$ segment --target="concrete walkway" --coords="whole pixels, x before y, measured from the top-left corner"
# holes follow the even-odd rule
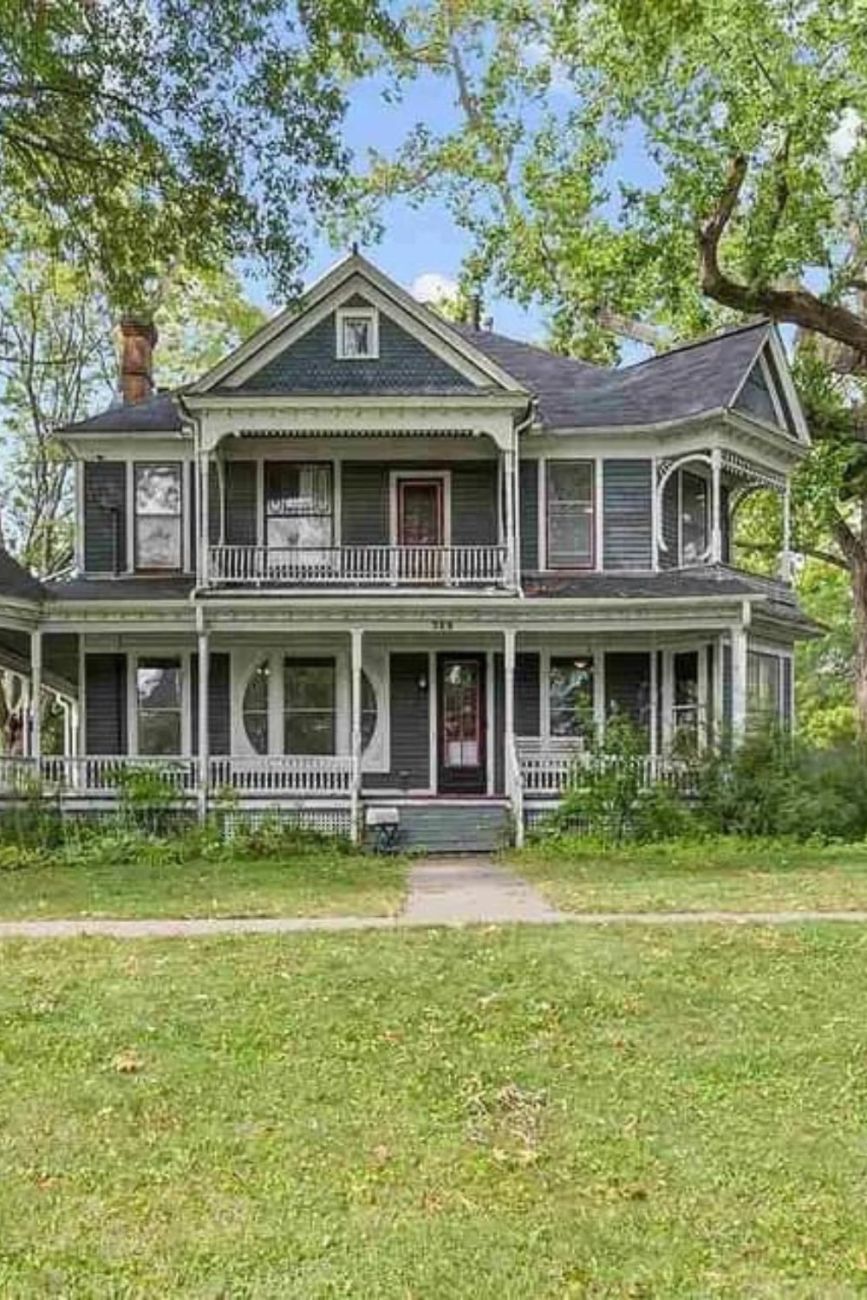
[[[774,926],[822,922],[867,923],[867,911],[775,911],[755,912],[719,911],[564,913],[552,908],[531,885],[482,855],[461,857],[421,859],[411,867],[407,905],[399,916],[338,916],[320,917],[152,919],[75,919],[0,921],[0,940],[87,937],[136,938],[189,938],[228,935],[385,930],[476,924],[572,924],[586,927],[636,925],[656,926],[709,924]]]

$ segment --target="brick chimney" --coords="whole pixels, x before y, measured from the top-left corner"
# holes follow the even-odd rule
[[[139,317],[125,316],[120,323],[121,345],[120,374],[120,386],[122,399],[125,404],[141,401],[151,396],[153,392],[153,350],[157,342],[158,335],[153,322]]]

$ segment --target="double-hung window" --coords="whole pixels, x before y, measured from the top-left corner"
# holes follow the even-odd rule
[[[549,568],[592,568],[595,562],[595,510],[594,506],[595,490],[593,461],[548,460],[547,465],[547,563]]]
[[[780,718],[782,711],[782,659],[776,655],[751,650],[747,656],[747,712],[750,723],[759,726],[773,724]]]
[[[180,463],[138,464],[134,465],[135,535],[135,566],[137,570],[179,570],[182,566],[182,470]]]
[[[685,566],[703,563],[706,559],[710,541],[709,484],[703,477],[682,470],[680,477],[681,564]]]
[[[284,749],[286,754],[333,755],[336,749],[336,662],[334,658],[288,659],[284,663]]]
[[[331,465],[326,463],[299,463],[274,461],[265,464],[265,509],[266,543],[269,549],[308,549],[314,551],[331,547],[333,539],[333,481]]]
[[[551,738],[572,739],[586,742],[592,738],[594,725],[594,694],[593,659],[589,657],[552,657],[550,661],[548,688],[549,710],[549,731]]]
[[[137,746],[139,755],[179,755],[182,750],[182,711],[183,703],[182,672],[180,659],[172,657],[143,657],[138,659],[136,666]]]

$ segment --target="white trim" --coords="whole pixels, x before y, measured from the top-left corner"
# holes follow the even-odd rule
[[[495,763],[497,744],[494,683],[494,652],[490,649],[485,652],[485,708],[486,712],[485,729],[486,789],[488,796],[495,794]]]
[[[359,307],[346,306],[335,309],[335,359],[346,361],[370,361],[379,359],[379,313],[375,307]],[[344,327],[346,320],[351,318],[364,320],[369,322],[371,350],[363,354],[352,354],[345,351]]]
[[[547,479],[546,460],[545,456],[540,456],[538,462],[537,505],[537,530],[538,534],[537,543],[537,567],[540,572],[545,572],[547,567]]]
[[[539,458],[538,514],[539,530],[539,571],[553,574],[586,573],[603,572],[604,527],[603,522],[603,459],[600,455],[547,452]],[[550,567],[548,552],[548,466],[551,462],[590,464],[592,474],[593,524],[593,564]]]
[[[429,755],[429,789],[434,794],[438,793],[438,670],[437,651],[431,648],[428,653],[428,691]]]

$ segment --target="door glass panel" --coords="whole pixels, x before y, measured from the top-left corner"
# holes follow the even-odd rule
[[[471,768],[479,766],[481,741],[480,728],[479,665],[476,661],[450,661],[445,667],[443,674],[443,754],[445,767],[453,768]]]
[[[438,481],[422,482],[422,481],[400,483],[399,544],[406,546],[437,546],[442,544],[442,484]]]

